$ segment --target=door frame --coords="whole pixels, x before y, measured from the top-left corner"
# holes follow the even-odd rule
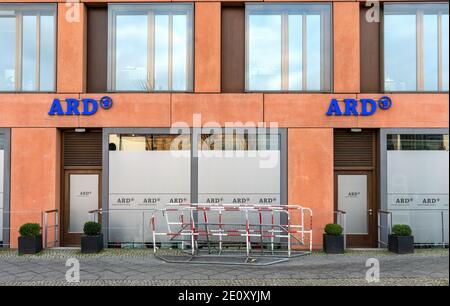
[[[65,169],[63,177],[64,177],[63,202],[61,213],[61,230],[60,228],[61,245],[66,246],[80,246],[81,233],[74,234],[70,234],[68,230],[70,222],[70,175],[75,174],[94,174],[98,175],[98,209],[102,208],[102,169]],[[99,223],[101,223],[101,218],[99,218]]]
[[[347,234],[347,247],[376,247],[377,230],[377,210],[376,191],[375,176],[373,170],[335,170],[334,173],[334,208],[336,212],[339,209],[338,204],[338,175],[367,175],[367,205],[368,235],[357,235]],[[333,222],[337,222],[337,216],[335,216],[335,221]]]

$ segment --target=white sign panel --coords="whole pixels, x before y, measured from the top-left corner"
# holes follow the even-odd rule
[[[110,151],[109,156],[109,207],[110,211],[109,222],[109,242],[152,242],[150,218],[154,209],[164,208],[169,203],[190,203],[190,151],[177,151],[175,155],[170,151]],[[162,227],[165,223],[162,214],[157,214],[158,221],[157,226],[157,231],[168,231]],[[158,239],[163,242],[169,239]]]
[[[448,244],[448,218],[449,196],[449,151],[387,151],[387,179],[388,201],[387,205],[392,214],[394,224],[407,224],[411,226],[416,243],[441,243],[444,239]]]
[[[270,150],[228,151],[200,151],[198,162],[198,199],[199,203],[223,204],[249,204],[280,205],[281,201],[280,194],[280,151],[276,150]],[[242,225],[245,225],[245,215],[241,212],[228,213],[222,223],[232,224],[236,224],[235,229],[243,229]],[[250,214],[249,219],[250,225],[257,226],[260,222],[258,214]],[[268,225],[272,222],[269,215],[264,213],[262,223]],[[218,216],[210,213],[209,219],[218,220]],[[275,218],[275,223],[278,224],[280,216],[278,214]]]
[[[338,175],[338,209],[346,212],[347,222],[347,234],[368,234],[368,212],[367,175]]]
[[[223,204],[243,204],[247,203],[254,204],[266,204],[271,205],[280,203],[280,152],[273,150],[262,151],[232,151],[235,157],[229,157],[226,151],[222,151],[224,156],[210,156],[210,151],[199,151],[198,168],[199,180],[198,184],[199,198],[199,202]],[[271,160],[275,161],[270,167],[266,167],[263,160]]]
[[[69,233],[83,233],[84,222],[90,221],[90,216],[89,212],[98,208],[99,200],[98,196],[99,182],[99,176],[95,174],[70,174],[70,216]]]
[[[445,151],[387,151],[387,174],[388,208],[390,210],[429,209],[448,210],[449,200],[449,152]]]

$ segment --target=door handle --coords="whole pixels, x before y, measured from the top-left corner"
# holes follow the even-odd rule
[[[374,214],[373,213],[373,210],[372,209],[368,209],[369,216],[370,215]]]

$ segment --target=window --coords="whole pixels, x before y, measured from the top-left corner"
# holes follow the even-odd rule
[[[415,151],[449,151],[449,138],[448,134],[387,134],[387,149],[390,150]]]
[[[55,61],[56,39],[56,31],[55,18],[56,12],[55,5],[50,4],[28,5],[20,5],[0,4],[0,91],[36,91],[51,92],[55,91],[55,74],[56,66]]]
[[[109,42],[108,89],[112,91],[188,91],[192,90],[193,37],[192,30],[192,4],[143,4],[119,5],[111,4],[109,8]]]
[[[385,4],[384,9],[384,87],[385,91],[448,91],[449,85],[449,8],[448,4]]]
[[[331,4],[246,4],[246,91],[331,91]]]

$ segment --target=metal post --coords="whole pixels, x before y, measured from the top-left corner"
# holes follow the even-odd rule
[[[58,247],[59,245],[59,233],[58,235],[59,229],[59,224],[58,222],[59,218],[59,214],[57,210],[55,213],[55,225],[54,232],[55,240],[55,244],[54,242],[55,247]]]
[[[344,213],[342,214],[343,226],[344,242],[344,249],[348,248],[347,247],[347,237],[346,220],[346,213]]]
[[[444,223],[445,222],[444,215],[444,211],[441,211],[441,216],[442,232],[442,247],[445,248],[445,231],[444,226],[445,228]]]
[[[48,236],[48,215],[45,211],[44,214],[44,229],[45,235],[44,244],[44,248],[47,248]]]

